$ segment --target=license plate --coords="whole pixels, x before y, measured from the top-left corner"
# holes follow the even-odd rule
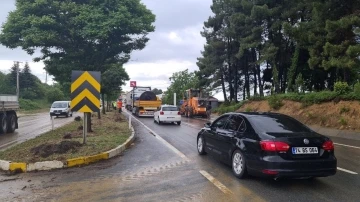
[[[295,154],[317,154],[318,152],[318,148],[316,147],[293,147],[292,149],[292,153]]]
[[[57,114],[61,114],[59,113],[54,113]]]
[[[169,118],[176,118],[174,117],[166,117]]]

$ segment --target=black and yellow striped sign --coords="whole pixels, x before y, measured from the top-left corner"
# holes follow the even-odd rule
[[[101,84],[100,86],[101,73],[93,71],[72,71],[71,97],[71,109],[74,113],[75,111],[80,112],[98,112],[100,109],[100,94]]]

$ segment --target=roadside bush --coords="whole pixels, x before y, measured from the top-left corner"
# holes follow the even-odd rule
[[[340,94],[345,94],[351,92],[351,88],[349,86],[346,82],[335,82],[334,87],[334,91]]]
[[[276,110],[280,109],[283,105],[281,97],[276,95],[272,95],[274,96],[270,96],[268,99],[268,103],[271,108],[275,110]]]
[[[219,115],[230,112],[234,112],[238,110],[243,104],[245,104],[246,101],[242,101],[237,103],[233,102],[232,103],[228,105],[224,105],[224,104],[215,109],[214,108],[214,112],[219,114]]]
[[[50,89],[47,93],[47,98],[48,102],[53,103],[55,101],[63,100],[64,99],[64,95],[62,91],[60,89],[56,88],[54,88]]]
[[[360,82],[357,82],[354,86],[354,93],[360,95]]]
[[[36,102],[26,99],[19,99],[20,108],[23,110],[35,110],[40,109],[42,108],[40,104]]]

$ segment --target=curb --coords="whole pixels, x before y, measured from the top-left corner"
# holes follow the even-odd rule
[[[119,155],[133,143],[135,139],[135,132],[133,126],[131,126],[132,135],[121,145],[113,149],[96,155],[80,157],[72,159],[67,159],[65,163],[58,161],[47,161],[31,163],[27,163],[15,162],[0,160],[0,170],[7,171],[12,172],[10,173],[26,172],[57,169],[62,168],[66,168],[85,165],[96,162],[102,160],[109,159],[115,157]]]

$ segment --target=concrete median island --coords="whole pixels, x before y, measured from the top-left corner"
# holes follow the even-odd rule
[[[87,141],[85,145],[82,144],[82,124],[83,120],[78,121],[74,121],[64,126],[48,132],[1,152],[0,153],[0,170],[15,172],[26,172],[40,170],[47,170],[59,168],[79,166],[105,159],[111,158],[120,154],[131,145],[134,139],[134,132],[133,127],[129,128],[129,123],[123,115],[116,113],[110,113],[102,115],[100,120],[96,117],[92,118],[92,132],[87,133]]]

